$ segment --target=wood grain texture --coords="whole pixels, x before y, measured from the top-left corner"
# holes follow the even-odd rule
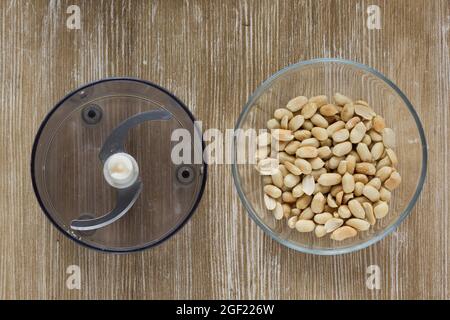
[[[450,230],[449,193],[450,103],[450,4],[448,0],[425,1],[368,1],[244,1],[55,1],[5,1],[0,1],[0,193],[0,299],[63,298],[111,299],[202,298],[364,299],[449,298]],[[110,76],[129,76],[147,79],[167,88],[185,102],[206,128],[232,128],[248,97],[265,78],[289,64],[314,57],[341,57],[370,65],[392,79],[405,93],[416,108],[424,126],[429,146],[429,170],[424,190],[411,215],[394,233],[367,249],[343,256],[325,257],[300,254],[273,241],[248,217],[234,189],[230,166],[210,166],[206,191],[198,211],[183,229],[168,241],[151,250],[131,255],[106,255],[80,247],[59,233],[43,215],[33,193],[29,171],[30,154],[34,136],[41,121],[53,105],[69,91],[87,82]],[[368,30],[366,26],[366,7],[371,4],[379,5],[382,12],[382,30]],[[65,285],[67,266],[80,265],[82,273],[82,290],[68,290]],[[381,290],[369,290],[366,286],[366,266],[378,264],[382,271]],[[66,29],[67,7],[76,3],[81,9],[82,23],[80,31]]]

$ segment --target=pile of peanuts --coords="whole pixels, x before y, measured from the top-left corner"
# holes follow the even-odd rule
[[[327,96],[321,95],[310,98],[299,96],[289,101],[285,107],[275,110],[274,117],[266,122],[268,130],[257,137],[256,168],[263,177],[265,206],[271,211],[277,220],[286,219],[289,227],[300,232],[313,232],[318,238],[330,234],[331,239],[340,241],[356,236],[359,231],[366,231],[379,220],[388,214],[391,191],[398,187],[402,180],[396,169],[398,159],[393,149],[395,145],[395,132],[386,126],[385,121],[381,116],[376,114],[366,101],[354,101],[337,92],[334,96],[334,103],[330,103]]]

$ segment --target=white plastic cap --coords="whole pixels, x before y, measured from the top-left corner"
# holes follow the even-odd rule
[[[139,174],[139,170],[138,165],[135,159],[130,155],[126,153],[117,153],[110,156],[105,162],[103,171],[105,179],[111,186],[117,188],[121,189],[126,188],[132,185],[137,179]]]

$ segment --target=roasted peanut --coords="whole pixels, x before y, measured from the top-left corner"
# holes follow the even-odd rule
[[[292,112],[296,112],[300,111],[303,106],[308,102],[308,98],[303,96],[299,96],[291,100],[287,103],[286,108],[290,110]]]
[[[344,226],[335,230],[331,235],[331,239],[338,241],[342,241],[348,238],[349,238],[353,237],[357,235],[357,231],[353,228],[349,226]]]

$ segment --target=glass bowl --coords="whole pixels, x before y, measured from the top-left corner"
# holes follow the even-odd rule
[[[309,97],[324,94],[331,98],[335,92],[339,92],[355,100],[361,99],[367,101],[376,112],[385,118],[387,127],[392,128],[396,134],[396,152],[399,163],[397,168],[402,177],[402,182],[398,188],[393,191],[388,214],[367,231],[359,232],[357,236],[340,242],[331,240],[329,236],[318,238],[312,233],[302,233],[288,227],[286,219],[276,220],[271,212],[265,208],[263,197],[263,182],[253,163],[240,164],[237,160],[248,150],[235,140],[233,152],[234,160],[232,170],[237,192],[250,216],[266,233],[283,245],[301,252],[324,255],[333,255],[347,253],[364,248],[380,240],[395,229],[410,213],[422,189],[426,174],[427,162],[427,148],[424,132],[418,116],[411,103],[395,84],[377,71],[365,65],[351,61],[336,59],[316,59],[297,63],[279,71],[263,82],[251,96],[237,122],[235,130],[253,129],[257,131],[267,129],[266,122],[273,117],[274,110],[286,106],[287,102],[293,98],[301,95]]]

